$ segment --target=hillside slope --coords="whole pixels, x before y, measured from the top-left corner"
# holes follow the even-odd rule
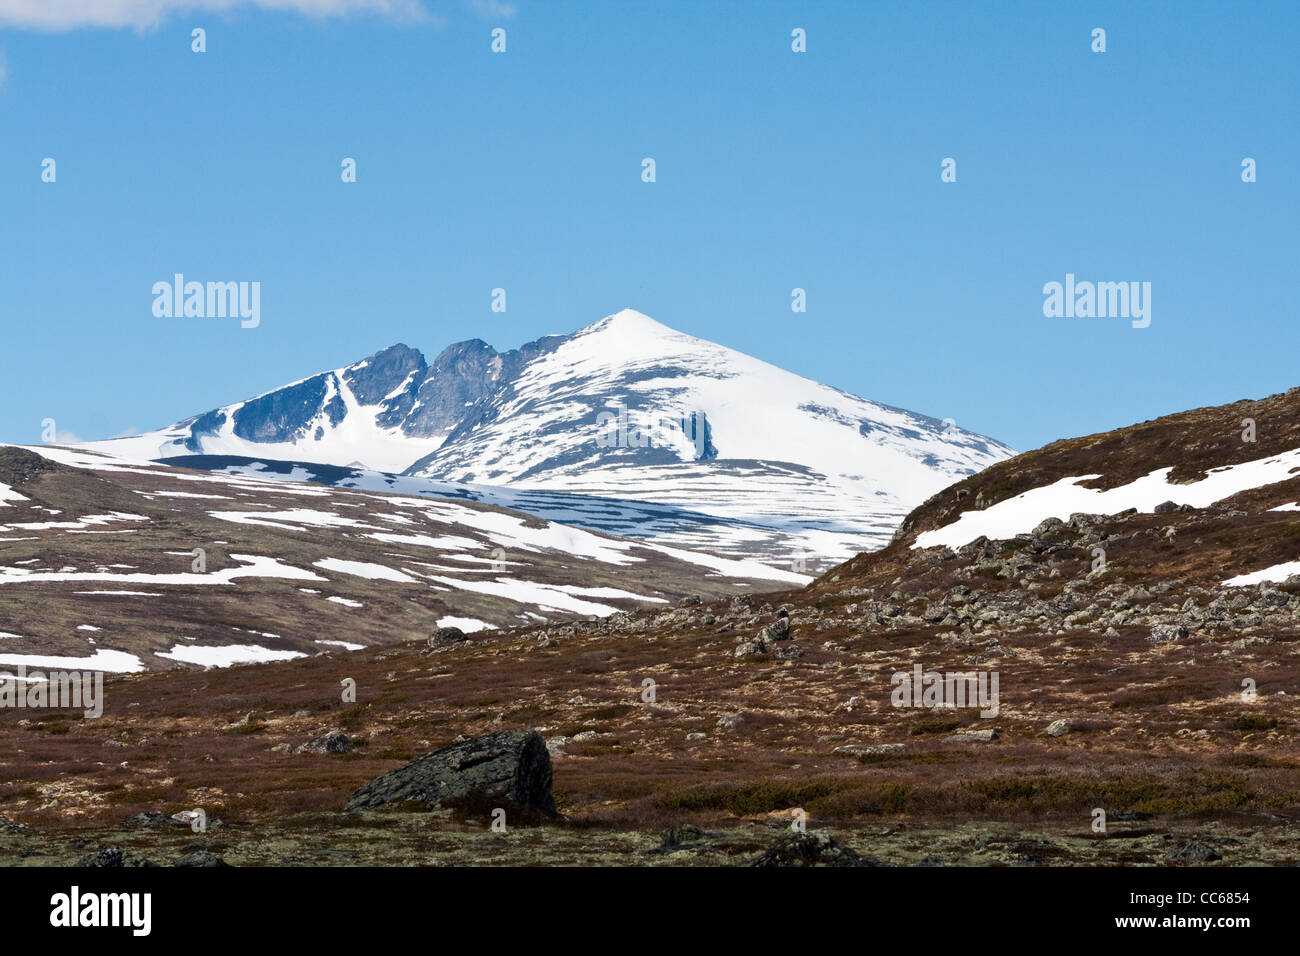
[[[425,637],[441,626],[475,630],[671,603],[685,595],[715,595],[806,580],[753,562],[737,561],[603,535],[477,501],[452,501],[208,473],[60,448],[0,446],[0,665],[64,660],[64,665],[115,671],[284,659],[330,650]]]

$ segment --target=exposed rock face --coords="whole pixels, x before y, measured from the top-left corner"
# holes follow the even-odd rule
[[[402,767],[384,774],[357,790],[346,803],[349,810],[372,809],[391,803],[413,801],[430,810],[439,807],[448,801],[469,797],[496,800],[553,816],[557,815],[552,793],[552,766],[544,739],[535,731],[514,730],[475,738],[422,756]]]

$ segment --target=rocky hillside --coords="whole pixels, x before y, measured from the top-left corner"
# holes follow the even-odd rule
[[[805,578],[761,565],[599,534],[479,501],[438,499],[272,480],[252,474],[222,475],[59,448],[0,446],[0,665],[84,667],[112,671],[280,660],[398,641],[441,626],[475,630],[611,613],[645,604],[668,605],[683,595],[769,589]]]
[[[1117,627],[1158,628],[1156,640],[1186,635],[1190,629],[1240,641],[1295,624],[1300,598],[1300,389],[1258,400],[1190,411],[1102,434],[1055,443],[998,464],[935,495],[907,517],[889,547],[877,553],[859,556],[819,578],[810,593],[856,597],[867,621],[884,626],[930,625],[966,635],[1031,629],[1096,631],[1113,635]]]

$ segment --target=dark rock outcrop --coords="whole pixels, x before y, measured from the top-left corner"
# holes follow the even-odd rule
[[[81,856],[73,866],[79,867],[102,868],[146,867],[157,866],[152,862],[123,852],[120,848],[114,846]]]
[[[788,867],[821,866],[853,867],[886,865],[871,857],[864,857],[835,840],[825,831],[792,832],[783,836],[770,848],[747,865],[754,867]]]
[[[206,849],[193,849],[174,859],[172,865],[176,867],[193,868],[226,868],[230,865],[216,854]]]
[[[1203,841],[1192,840],[1184,843],[1166,853],[1164,858],[1166,862],[1195,863],[1213,862],[1222,859],[1221,855],[1212,847]]]
[[[341,730],[333,730],[326,734],[315,738],[297,748],[297,753],[327,754],[345,754],[351,752],[354,748],[353,744]]]
[[[429,645],[433,647],[448,647],[471,640],[459,627],[438,627],[431,635],[429,639]]]
[[[188,823],[167,814],[155,811],[144,811],[128,819],[122,823],[122,828],[157,827],[189,827]]]
[[[456,801],[494,801],[551,816],[558,816],[552,794],[552,765],[544,740],[536,731],[514,730],[475,738],[422,756],[404,766],[376,778],[353,793],[345,808],[349,810],[374,809],[388,804],[413,802],[431,810]]]

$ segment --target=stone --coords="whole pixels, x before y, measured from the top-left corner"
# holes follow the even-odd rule
[[[825,831],[791,832],[778,839],[773,846],[747,865],[753,867],[795,867],[818,866],[854,867],[885,865],[872,858],[862,856],[851,849],[838,843]]]
[[[123,822],[123,828],[151,827],[175,827],[188,825],[176,820],[170,815],[154,811],[144,811]]]
[[[1180,624],[1157,624],[1151,627],[1149,641],[1153,643],[1167,643],[1186,639],[1189,635],[1188,629]]]
[[[950,735],[943,740],[946,743],[990,742],[1000,738],[998,734],[995,730],[989,729],[987,730],[968,731]]]
[[[1046,733],[1052,737],[1057,737],[1065,735],[1075,728],[1072,721],[1066,717],[1052,722],[1046,729]]]
[[[779,617],[775,622],[765,627],[759,633],[757,638],[761,641],[782,641],[790,639],[790,626],[788,617]]]
[[[470,640],[460,628],[454,627],[438,627],[430,636],[428,642],[431,647],[447,647],[466,642]]]
[[[1222,859],[1221,855],[1212,847],[1205,842],[1193,840],[1184,843],[1166,853],[1164,859],[1168,862],[1183,862],[1188,863],[1211,862]]]
[[[355,748],[347,736],[341,730],[333,730],[326,734],[313,739],[304,744],[297,749],[297,753],[328,754],[346,754]]]
[[[854,756],[876,755],[900,751],[904,750],[904,744],[898,743],[890,744],[866,745],[844,745],[835,747],[832,753]]]
[[[110,847],[105,849],[84,855],[75,862],[74,867],[104,868],[147,867],[157,866],[150,861],[123,852],[120,848]]]
[[[347,810],[373,809],[393,803],[416,803],[428,810],[437,809],[449,801],[471,799],[500,802],[554,817],[558,816],[552,793],[552,765],[544,740],[538,732],[529,730],[511,730],[470,739],[424,755],[367,783],[352,794],[346,805]]]

